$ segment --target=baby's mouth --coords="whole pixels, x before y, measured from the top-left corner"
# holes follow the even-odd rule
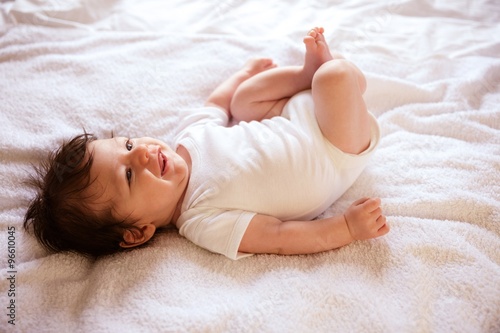
[[[163,177],[166,173],[168,169],[168,161],[165,155],[159,150],[158,154],[158,158],[160,170],[160,177]]]

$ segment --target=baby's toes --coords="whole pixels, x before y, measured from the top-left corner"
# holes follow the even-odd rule
[[[304,37],[303,41],[306,47],[306,51],[312,51],[314,50],[316,46],[316,42],[315,38],[309,35]]]
[[[324,35],[322,34],[317,34],[316,39],[318,42],[322,42],[326,44],[326,40]]]

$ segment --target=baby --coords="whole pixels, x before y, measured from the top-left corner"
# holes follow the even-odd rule
[[[330,53],[321,28],[313,28],[303,39],[306,49],[304,66],[276,67],[272,60],[264,58],[251,60],[240,70],[214,90],[203,108],[185,112],[172,148],[161,141],[151,138],[115,138],[100,140],[86,133],[66,143],[43,164],[31,181],[38,189],[38,194],[28,208],[24,224],[27,229],[32,225],[37,238],[48,249],[57,251],[68,250],[98,256],[145,244],[161,228],[174,225],[182,235],[204,248],[235,260],[255,253],[301,254],[320,252],[340,247],[357,240],[364,240],[384,235],[390,230],[377,198],[363,198],[356,201],[342,215],[315,219],[348,189],[366,166],[379,141],[380,134],[376,119],[367,111],[362,95],[366,88],[365,78],[359,69],[340,55]]]

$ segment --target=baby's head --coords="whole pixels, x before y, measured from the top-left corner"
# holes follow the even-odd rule
[[[38,189],[37,196],[31,203],[25,217],[24,228],[32,224],[35,237],[48,249],[54,251],[73,251],[94,256],[109,254],[128,248],[144,244],[153,236],[157,228],[163,227],[172,223],[180,208],[180,203],[189,179],[189,171],[186,161],[163,142],[150,138],[140,138],[136,139],[118,138],[99,140],[91,134],[84,134],[76,137],[62,145],[56,152],[50,154],[48,160],[37,169],[37,174],[29,182]]]

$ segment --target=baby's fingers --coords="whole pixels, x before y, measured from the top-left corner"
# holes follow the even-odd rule
[[[381,199],[379,198],[373,198],[368,200],[363,204],[366,212],[375,213],[376,211],[380,211],[381,212],[380,206],[381,204]]]
[[[380,219],[379,218],[383,216],[383,213],[381,208],[379,207],[377,208],[370,213],[370,216],[376,220]]]
[[[376,220],[375,222],[376,224],[379,228],[383,226],[385,223],[386,225],[386,217],[384,215],[380,215]]]
[[[357,206],[362,204],[371,199],[367,197],[362,197],[364,198],[361,198],[357,200],[352,203],[352,206]]]
[[[382,215],[382,216],[379,217],[376,222],[379,227],[378,231],[377,232],[377,237],[382,236],[386,234],[390,231],[390,228],[387,222],[386,217]]]

